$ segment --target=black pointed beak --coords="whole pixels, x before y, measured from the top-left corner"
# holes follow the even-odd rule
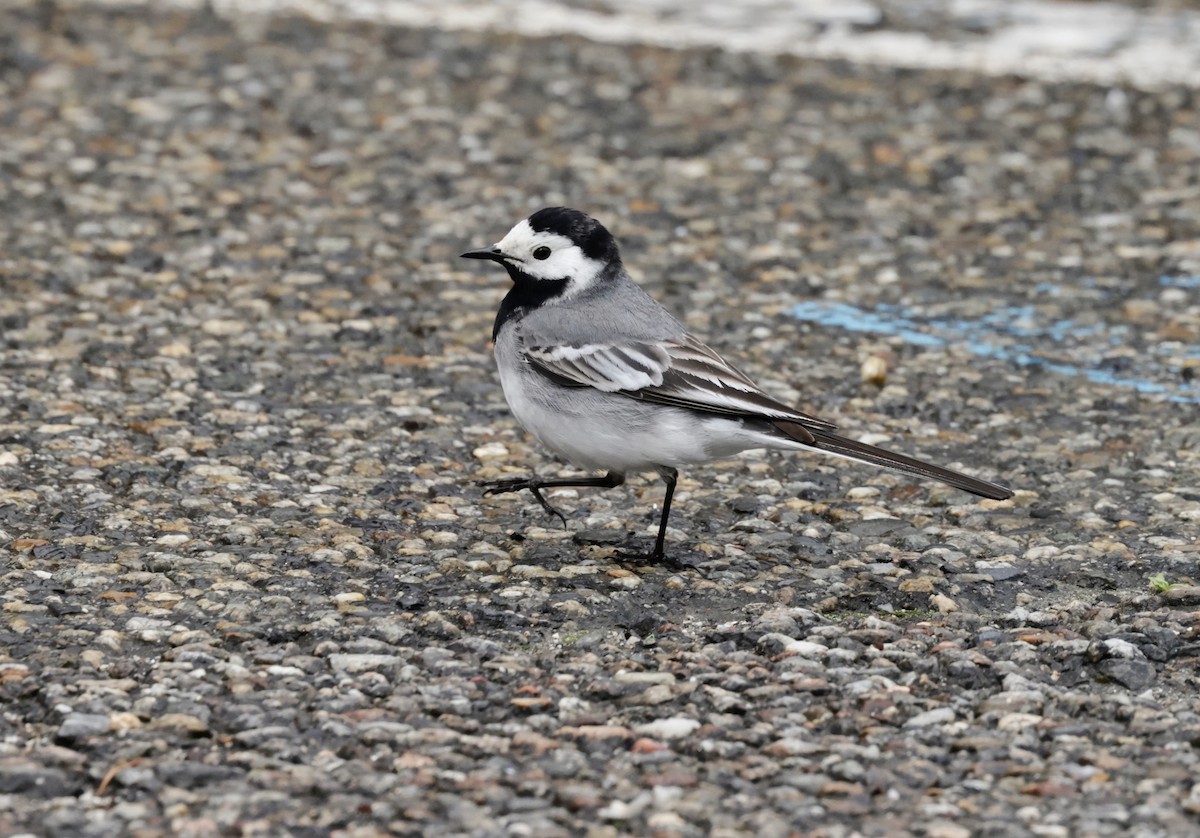
[[[504,255],[497,246],[492,246],[467,251],[459,255],[463,258],[496,261],[503,261]]]

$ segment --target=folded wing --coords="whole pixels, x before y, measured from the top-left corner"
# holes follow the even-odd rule
[[[835,425],[799,411],[769,397],[745,375],[695,338],[686,336],[655,342],[630,342],[617,345],[603,344],[536,346],[526,350],[526,356],[534,367],[559,383],[568,386],[585,386],[642,400],[716,414],[795,423],[791,436],[804,435],[804,428],[832,430]]]

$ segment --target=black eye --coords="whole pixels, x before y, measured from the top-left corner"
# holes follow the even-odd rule
[[[533,251],[532,256],[538,260],[545,260],[551,255],[551,249],[547,246],[540,246]]]

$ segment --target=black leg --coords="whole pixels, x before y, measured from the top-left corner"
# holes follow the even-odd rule
[[[658,535],[653,552],[649,558],[661,561],[664,557],[664,546],[670,508],[678,476],[677,468],[660,468],[659,472],[666,483],[666,487]]]
[[[545,499],[541,492],[544,488],[576,487],[615,488],[624,484],[625,474],[611,471],[602,477],[590,477],[582,476],[549,480],[540,480],[536,478],[513,478],[491,481],[483,481],[477,484],[485,488],[484,496],[529,490],[547,513],[557,516],[566,527],[566,518]],[[672,476],[671,489],[675,483]]]

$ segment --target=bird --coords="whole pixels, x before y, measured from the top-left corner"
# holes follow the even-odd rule
[[[816,451],[936,481],[985,498],[1000,500],[1012,497],[1010,488],[840,435],[836,425],[773,399],[752,379],[695,336],[630,277],[624,265],[616,239],[601,223],[580,210],[558,206],[540,209],[519,222],[494,245],[462,252],[462,258],[492,261],[504,268],[512,284],[497,310],[492,333],[493,351],[504,396],[513,415],[543,446],[589,474],[551,479],[511,478],[481,482],[485,496],[528,490],[547,513],[567,519],[546,500],[542,490],[558,487],[616,488],[623,484],[628,473],[657,472],[666,487],[651,561],[664,561],[668,518],[680,468],[760,448]]]

